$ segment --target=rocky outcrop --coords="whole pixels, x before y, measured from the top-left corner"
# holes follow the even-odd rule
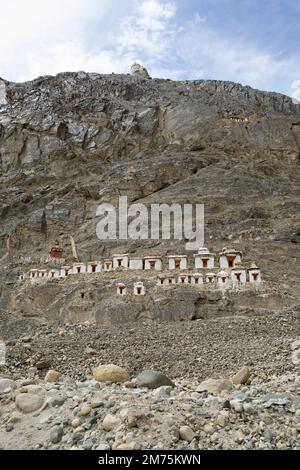
[[[137,76],[148,79],[150,78],[149,74],[146,68],[141,65],[137,63],[134,63],[131,68],[131,74],[135,76]]]
[[[298,269],[290,260],[296,256],[296,235],[300,229],[298,188],[299,184],[299,158],[298,127],[300,107],[287,96],[255,90],[235,83],[211,80],[188,81],[150,80],[130,75],[103,75],[80,72],[41,77],[31,82],[18,84],[0,80],[0,214],[2,223],[0,227],[0,255],[8,269],[2,276],[0,306],[5,308],[10,292],[23,296],[12,284],[21,270],[40,263],[40,259],[48,255],[49,247],[58,243],[63,246],[67,260],[73,257],[69,236],[74,236],[79,258],[86,261],[124,251],[133,255],[178,253],[182,251],[182,242],[131,240],[127,243],[111,241],[99,242],[96,236],[96,208],[101,201],[115,203],[120,195],[127,195],[129,201],[149,203],[205,203],[205,238],[216,252],[229,241],[257,260],[267,281],[280,281],[286,276],[286,299],[297,296]],[[27,316],[42,314],[51,294],[45,290],[45,298],[33,302],[27,299],[20,308]],[[170,300],[156,303],[158,315],[165,319],[169,308],[175,320],[180,316],[177,308],[180,304],[174,297],[171,309]],[[82,315],[76,306],[60,309],[58,298],[54,313],[71,321],[82,321]],[[186,305],[188,317],[201,315],[203,300],[188,301]],[[149,317],[149,309],[133,306],[135,317]],[[105,317],[105,305],[98,312],[90,304],[94,319]],[[6,239],[10,234],[10,266],[6,251]],[[230,307],[221,299],[223,310]],[[52,298],[58,292],[53,285]],[[74,295],[68,290],[67,299]],[[123,303],[122,308],[127,313],[127,306]]]

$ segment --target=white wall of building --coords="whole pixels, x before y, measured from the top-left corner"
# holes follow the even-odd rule
[[[203,278],[202,276],[198,276],[192,275],[191,280],[191,284],[196,285],[203,284]]]
[[[60,271],[56,269],[53,269],[49,271],[48,274],[48,278],[50,279],[55,278],[59,278],[60,276]],[[53,276],[52,274],[53,272]]]
[[[102,271],[102,263],[100,261],[97,261],[93,262],[89,262],[87,265],[87,273],[94,273],[92,272],[98,273]],[[95,267],[95,271],[93,271],[93,264]]]
[[[261,281],[261,273],[259,269],[255,269],[257,270],[249,270],[249,282],[252,283],[260,283]],[[256,276],[256,281],[255,279]]]
[[[214,267],[214,256],[196,255],[195,256],[195,268],[198,269],[202,269],[204,268],[204,264],[203,259],[207,259],[208,257],[207,264],[207,269],[213,269]]]
[[[227,256],[231,256],[229,253],[226,255],[220,255],[219,262],[221,270],[222,269],[228,269],[229,267],[229,263],[227,257]],[[235,257],[234,262],[232,267],[236,266],[236,265],[241,263],[241,255],[239,254],[232,254],[232,256],[236,256]]]
[[[188,283],[188,276],[184,275],[185,276],[178,276],[177,284],[182,285],[184,285]]]
[[[62,267],[61,271],[60,272],[60,277],[67,277],[67,276],[72,274],[72,267]]]
[[[142,270],[143,268],[143,259],[141,258],[133,258],[129,260],[129,268],[135,270]]]
[[[178,269],[183,270],[187,269],[187,257],[185,256],[179,256],[178,258],[176,257],[170,257],[168,258],[169,266],[169,270],[171,270]],[[176,268],[176,261],[178,260],[180,264],[179,268]]]
[[[246,283],[247,279],[246,270],[235,270],[233,269],[230,274],[231,278],[231,281],[234,283]],[[240,274],[240,280],[238,280],[238,278],[237,274]]]
[[[106,272],[111,271],[113,269],[112,265],[112,261],[108,260],[104,260],[103,266],[103,270]]]
[[[83,263],[75,263],[72,268],[72,274],[81,274],[86,273],[87,269],[85,264]]]
[[[134,285],[134,295],[137,296],[144,296],[145,294],[145,287],[143,283],[139,282],[135,284]]]
[[[219,275],[217,276],[217,280],[218,284],[222,285],[223,286],[227,285],[229,282],[229,277],[224,274],[225,275]]]
[[[117,287],[117,295],[123,296],[127,295],[127,289],[125,285],[123,284],[118,284]]]
[[[112,259],[113,263],[113,269],[128,268],[129,264],[129,259],[128,255],[113,255]]]
[[[162,260],[159,258],[148,258],[150,259],[145,259],[145,264],[144,266],[145,270],[161,270],[162,268]],[[154,269],[151,265],[151,261],[154,261]]]

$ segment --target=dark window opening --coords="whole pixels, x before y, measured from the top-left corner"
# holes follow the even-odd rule
[[[234,262],[236,257],[234,256],[227,256],[228,264],[229,267],[233,267],[234,266]]]
[[[96,271],[96,265],[92,265],[92,273],[95,273]]]
[[[122,267],[122,259],[118,259],[117,261],[117,265],[118,267]]]
[[[180,268],[181,260],[180,259],[176,259],[175,262],[175,268]]]
[[[257,281],[258,277],[258,273],[253,273],[252,276],[253,276],[253,280],[256,281]]]
[[[207,268],[208,266],[208,259],[202,259],[203,264],[203,268]]]
[[[139,287],[137,289],[137,295],[141,295],[142,291],[142,289],[143,288]]]
[[[77,273],[80,273],[81,272],[81,268],[79,267],[77,267]]]
[[[153,269],[155,268],[155,261],[149,261],[150,268]]]
[[[241,280],[241,273],[236,273],[235,275],[238,282],[242,281]]]
[[[85,293],[81,293],[81,299],[84,299],[85,295]]]

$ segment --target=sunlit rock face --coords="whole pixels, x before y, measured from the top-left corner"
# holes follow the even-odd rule
[[[149,74],[146,68],[141,65],[137,63],[134,63],[131,68],[131,73],[132,75],[136,75],[145,78],[150,78]]]

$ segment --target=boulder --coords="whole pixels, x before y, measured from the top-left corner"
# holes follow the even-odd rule
[[[194,431],[188,426],[181,426],[179,430],[179,434],[181,439],[187,442],[191,442],[194,439],[195,435]]]
[[[91,407],[87,404],[83,404],[81,408],[80,407],[79,415],[83,417],[88,416],[91,412]]]
[[[42,397],[41,396],[27,393],[22,393],[17,395],[15,400],[17,408],[23,412],[24,413],[31,413],[38,410],[39,409],[43,406],[44,401]]]
[[[142,78],[146,78],[147,79],[151,78],[146,68],[141,65],[137,63],[135,63],[131,66],[130,73],[131,71],[131,75],[138,76]]]
[[[233,385],[231,381],[227,379],[209,379],[207,380],[202,382],[197,388],[197,392],[207,392],[214,395],[218,395],[222,393],[223,392],[229,392],[233,390]]]
[[[250,368],[245,366],[246,367],[243,367],[233,376],[231,380],[235,385],[246,384],[250,378],[251,372]]]
[[[109,364],[107,365],[101,365],[97,367],[93,370],[93,377],[99,382],[107,382],[116,383],[128,381],[130,378],[128,373],[125,369],[113,364]]]
[[[50,439],[51,443],[56,444],[60,442],[62,438],[64,433],[63,432],[63,427],[61,426],[56,426],[52,428],[50,432]]]
[[[115,416],[111,414],[107,414],[109,415],[106,415],[103,421],[102,426],[104,430],[109,432],[111,431],[120,424],[120,420]]]
[[[173,387],[175,386],[173,382],[165,375],[162,373],[156,371],[150,370],[143,370],[136,378],[136,380],[137,386],[141,387],[145,387],[151,389],[155,389],[164,386],[169,386]]]
[[[46,375],[45,378],[45,382],[50,383],[57,383],[59,381],[61,374],[58,372],[54,370],[49,370]]]

